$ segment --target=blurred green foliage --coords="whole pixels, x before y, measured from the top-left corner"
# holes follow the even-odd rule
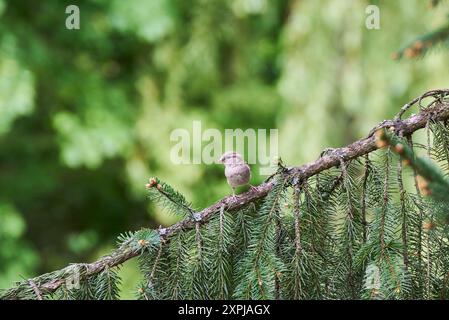
[[[315,159],[323,148],[340,146],[364,135],[379,121],[392,116],[402,104],[428,89],[446,86],[447,52],[441,52],[422,60],[396,62],[389,57],[400,45],[445,19],[445,15],[426,10],[426,2],[418,0],[372,1],[380,6],[381,30],[368,30],[365,26],[365,8],[370,1],[322,0],[299,1],[237,0],[103,0],[77,1],[81,14],[81,30],[65,29],[65,9],[72,1],[0,0],[0,287],[8,287],[13,280],[58,268],[70,262],[93,259],[108,249],[120,232],[146,226],[173,223],[173,218],[153,207],[146,199],[144,185],[149,177],[155,175],[175,186],[198,208],[205,206],[230,192],[222,173],[223,168],[217,165],[173,165],[170,161],[170,132],[176,128],[192,129],[192,120],[201,120],[204,128],[279,128],[279,152],[285,163],[296,164]],[[137,270],[126,267],[125,285],[131,289]],[[253,183],[261,182],[264,178],[254,174]]]

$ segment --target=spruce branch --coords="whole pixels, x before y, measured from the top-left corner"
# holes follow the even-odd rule
[[[35,299],[38,291],[44,298],[51,294],[61,287],[65,287],[66,283],[76,270],[79,274],[81,282],[95,275],[103,273],[103,278],[110,278],[115,276],[111,272],[111,268],[117,267],[125,262],[150,250],[155,250],[162,241],[168,241],[173,236],[181,232],[205,223],[222,210],[229,212],[234,212],[265,197],[275,186],[275,179],[270,179],[253,189],[236,197],[228,196],[200,211],[193,210],[183,197],[167,185],[157,180],[151,180],[147,188],[151,188],[150,192],[157,192],[157,199],[164,201],[166,205],[173,204],[174,211],[187,213],[183,220],[169,227],[155,230],[143,229],[134,233],[125,234],[120,240],[120,246],[109,255],[104,256],[95,262],[72,264],[64,268],[16,283],[14,287],[0,292],[0,299]],[[419,113],[403,120],[400,116],[392,120],[384,121],[371,131],[368,136],[342,148],[333,149],[314,161],[298,167],[282,168],[281,175],[290,185],[294,185],[333,167],[339,167],[342,162],[349,163],[349,161],[368,154],[379,148],[378,140],[374,134],[378,129],[390,129],[407,137],[419,129],[426,127],[429,121],[438,122],[449,120],[449,103],[443,98],[449,94],[449,90],[432,90],[409,103],[410,106],[417,102],[421,102],[422,97],[433,97],[434,101],[425,108],[420,108]],[[115,289],[111,288],[109,297],[115,297]],[[401,115],[410,108],[409,107],[401,109]],[[31,286],[30,282],[36,285]]]
[[[293,292],[293,297],[297,299],[301,298],[303,295],[303,290],[302,286],[303,278],[303,269],[301,265],[302,252],[301,235],[301,205],[302,207],[301,198],[301,189],[298,185],[294,187],[293,202],[294,200],[293,208],[294,220],[295,238],[294,242],[295,246],[295,251],[290,263],[291,272],[289,274],[293,280],[291,287],[291,291]]]
[[[406,208],[405,198],[406,192],[404,187],[402,175],[403,173],[403,164],[399,160],[397,168],[397,179],[399,188],[400,204],[400,214],[402,219],[401,234],[403,245],[403,260],[406,272],[408,272],[408,266],[409,262],[408,253],[409,248],[408,247],[408,230],[407,232],[408,223],[407,225],[408,220]]]
[[[363,228],[363,243],[365,243],[367,239],[367,230],[366,209],[366,202],[367,185],[368,179],[370,172],[370,162],[369,155],[367,154],[365,155],[364,172],[362,186],[361,201],[360,199],[361,205],[361,217],[362,221],[361,221]]]
[[[405,56],[407,58],[414,58],[422,56],[426,54],[429,50],[438,46],[439,45],[446,45],[447,40],[449,36],[449,24],[447,24],[430,33],[423,36],[419,37],[399,50],[393,54],[393,59],[400,59]]]
[[[414,58],[421,57],[427,53],[430,50],[440,46],[447,46],[448,42],[449,34],[449,23],[447,22],[439,28],[428,33],[420,36],[415,39],[402,48],[392,54],[392,58],[396,60],[400,59],[404,57],[411,59]],[[443,1],[439,0],[429,0],[429,8],[435,8]]]
[[[223,206],[219,213],[217,224],[212,231],[214,235],[211,247],[217,249],[213,252],[211,252],[212,256],[211,263],[212,267],[211,282],[214,289],[213,296],[219,299],[229,299],[231,291],[232,275],[232,265],[231,261],[232,255],[230,249],[232,242],[235,237],[232,230],[233,224],[233,220],[231,215],[224,211]]]
[[[429,158],[417,157],[412,148],[410,147],[398,137],[384,129],[381,129],[375,133],[376,140],[379,147],[383,147],[387,145],[391,146],[393,151],[401,156],[404,164],[409,165],[418,173],[418,186],[422,194],[427,195],[431,195],[438,200],[445,201],[449,190],[449,181],[440,170],[437,166],[432,163]],[[430,154],[430,147],[428,147],[427,150],[428,157]]]
[[[145,186],[149,192],[150,199],[158,203],[165,208],[168,208],[169,212],[175,215],[189,216],[189,215],[193,216],[196,211],[192,208],[190,203],[186,200],[182,194],[172,188],[171,186],[155,177],[149,179],[149,182]]]

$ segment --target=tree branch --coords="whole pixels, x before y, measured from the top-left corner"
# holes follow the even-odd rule
[[[378,129],[383,128],[392,129],[397,133],[407,136],[424,127],[429,120],[440,121],[449,120],[449,103],[443,100],[444,96],[449,95],[449,90],[432,90],[415,99],[402,108],[399,115],[393,120],[387,120],[382,122],[371,131],[367,138],[361,139],[345,147],[334,149],[313,162],[297,167],[287,168],[284,173],[288,178],[292,178],[294,183],[304,180],[332,167],[340,165],[340,161],[348,161],[370,153],[377,149],[373,133]],[[133,249],[132,245],[128,243],[115,250],[109,255],[103,257],[93,263],[85,264],[72,264],[65,268],[17,283],[15,287],[5,291],[0,295],[0,299],[11,299],[20,298],[20,293],[24,290],[29,290],[31,282],[33,292],[52,293],[65,283],[76,269],[79,273],[80,280],[95,274],[108,268],[117,266],[134,257],[138,256],[142,251]],[[203,223],[220,210],[235,211],[249,203],[256,201],[266,196],[273,186],[274,182],[269,180],[255,188],[236,197],[228,196],[195,214],[193,218],[187,218],[167,228],[161,228],[157,230],[162,241],[168,240],[169,237],[181,230],[193,228],[197,222]],[[400,117],[409,107],[417,102],[421,103],[422,97],[430,97],[435,99],[429,107],[421,109],[419,113],[401,121]]]

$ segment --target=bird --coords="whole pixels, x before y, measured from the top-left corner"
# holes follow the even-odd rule
[[[253,186],[249,183],[251,176],[251,172],[250,168],[243,158],[239,153],[232,151],[227,151],[220,157],[219,161],[225,165],[225,174],[228,183],[232,189],[232,198],[236,198],[235,191],[238,186],[249,185],[252,190],[255,189],[257,190],[257,187]]]

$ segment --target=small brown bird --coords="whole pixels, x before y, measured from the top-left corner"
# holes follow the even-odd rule
[[[251,177],[251,173],[250,168],[246,163],[243,158],[240,154],[236,152],[231,151],[223,154],[219,160],[219,161],[225,165],[225,174],[228,183],[231,187],[233,192],[233,197],[235,197],[235,189],[239,186],[241,186],[249,184],[251,189],[258,189],[249,183]]]

